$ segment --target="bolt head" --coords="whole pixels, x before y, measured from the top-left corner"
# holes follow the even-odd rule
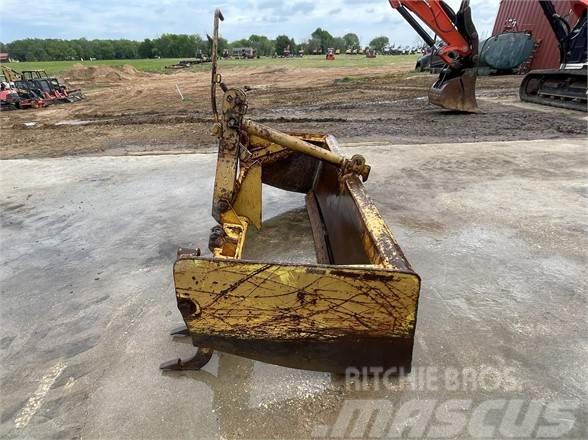
[[[226,200],[222,199],[218,201],[218,208],[221,212],[225,212],[230,209],[230,205]]]

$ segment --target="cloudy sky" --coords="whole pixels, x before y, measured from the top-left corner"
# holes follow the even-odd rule
[[[386,0],[336,0],[324,1],[295,0],[291,1],[269,0],[222,0],[214,1],[192,0],[35,0],[30,4],[21,0],[0,0],[0,7],[3,12],[0,18],[0,41],[5,42],[29,37],[70,39],[84,37],[89,38],[125,38],[138,40],[155,37],[163,33],[198,33],[204,35],[211,30],[212,12],[217,7],[221,8],[226,19],[221,28],[223,36],[231,40],[246,37],[253,33],[266,35],[272,38],[280,34],[287,34],[298,41],[305,39],[319,26],[338,36],[351,32],[357,33],[365,46],[374,36],[387,35],[393,43],[412,44],[417,41],[417,36],[396,11],[392,10]],[[474,20],[481,37],[490,35],[498,6],[499,0],[471,0]],[[461,0],[446,0],[456,11]]]

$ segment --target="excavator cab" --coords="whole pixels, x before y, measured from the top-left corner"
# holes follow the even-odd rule
[[[475,92],[477,73],[479,38],[472,18],[469,0],[463,0],[457,14],[453,11],[451,7],[441,0],[389,0],[392,7],[397,10],[429,46],[434,49],[446,65],[429,91],[429,103],[451,110],[469,113],[477,113],[478,109]],[[416,15],[446,43],[440,49],[436,48],[435,41],[421,25],[414,18],[411,13]]]
[[[211,359],[213,349],[287,367],[341,373],[350,367],[368,367],[397,368],[399,373],[410,371],[420,284],[420,278],[413,270],[364,187],[371,168],[362,156],[344,157],[334,136],[306,133],[283,133],[246,118],[248,103],[246,91],[239,88],[229,88],[217,71],[218,29],[223,14],[216,10],[212,43],[212,73],[211,102],[215,122],[212,130],[219,142],[211,213],[217,222],[209,237],[210,256],[202,256],[199,249],[180,249],[174,267],[174,280],[177,305],[185,325],[171,334],[189,337],[198,349],[194,357],[188,360],[177,359],[161,365],[164,370],[200,369]],[[250,261],[242,259],[248,229],[262,227],[262,184],[306,195],[306,206],[315,244],[316,264],[296,264],[274,261]],[[217,110],[217,88],[223,91],[221,111]]]

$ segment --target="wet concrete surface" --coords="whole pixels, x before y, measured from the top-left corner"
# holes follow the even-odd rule
[[[217,352],[201,372],[161,373],[158,363],[194,352],[188,341],[172,340],[167,331],[182,323],[174,298],[171,270],[177,247],[206,247],[211,220],[210,205],[215,154],[128,157],[98,157],[0,161],[2,241],[0,274],[1,304],[0,362],[1,366],[1,438],[174,438],[308,438],[312,436],[361,437],[370,433],[341,422],[351,401],[370,408],[390,401],[396,408],[409,401],[442,403],[461,399],[473,402],[463,413],[467,422],[484,402],[578,401],[574,411],[553,416],[544,423],[570,422],[564,438],[584,438],[586,431],[586,251],[586,145],[584,139],[522,142],[391,146],[374,144],[345,148],[345,154],[363,153],[374,168],[366,187],[423,282],[418,316],[413,374],[380,386],[371,378],[358,389],[343,377],[277,367]],[[247,258],[289,261],[313,261],[313,248],[302,196],[264,188],[264,230],[250,235]],[[485,372],[510,382],[510,386],[493,387],[493,379],[462,381],[458,387],[413,385],[425,370]],[[486,418],[490,437],[512,437],[516,428],[498,423],[513,408],[499,405]],[[480,432],[467,425],[449,438],[479,437]],[[413,435],[411,417],[406,417],[406,431],[389,435]],[[543,433],[534,428],[525,438]]]

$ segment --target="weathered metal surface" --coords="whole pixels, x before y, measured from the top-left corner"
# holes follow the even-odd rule
[[[289,149],[306,155],[335,165],[342,169],[342,174],[353,173],[360,175],[364,181],[368,179],[370,169],[361,156],[355,156],[350,160],[339,154],[331,151],[327,149],[318,147],[302,139],[273,129],[254,122],[246,119],[243,123],[243,128],[249,135],[253,135],[276,144],[281,145]]]
[[[223,104],[223,115],[221,127],[221,135],[219,142],[213,199],[212,214],[217,221],[220,221],[220,215],[229,208],[228,203],[234,198],[235,194],[237,179],[237,170],[239,157],[240,135],[240,125],[244,114],[246,110],[246,97],[245,92],[239,89],[232,89],[225,94]]]
[[[214,352],[212,349],[208,348],[199,347],[193,357],[187,360],[178,359],[167,362],[160,365],[160,368],[166,370],[199,370],[207,364],[210,360]]]
[[[410,370],[420,283],[376,208],[367,196],[362,182],[367,179],[370,169],[362,156],[344,157],[339,150],[335,138],[316,134],[286,134],[244,119],[248,99],[243,91],[222,86],[224,93],[222,118],[215,124],[219,147],[213,199],[213,215],[219,223],[212,231],[208,242],[213,258],[200,257],[199,251],[181,251],[173,269],[178,307],[194,344],[200,348],[198,354],[190,361],[175,360],[162,366],[167,369],[198,369],[206,363],[214,349],[290,367],[342,373],[351,366],[401,367]],[[297,265],[272,262],[240,261],[250,223],[261,228],[262,182],[287,190],[307,193],[307,203],[319,265]]]
[[[325,149],[320,148],[299,138],[287,134],[255,122],[250,120],[243,121],[243,127],[250,135],[254,135],[262,139],[270,141],[275,144],[282,145],[290,149],[336,165],[342,165],[345,158],[342,156]]]
[[[313,189],[308,196],[314,198],[318,208],[319,218],[326,237],[326,246],[330,264],[370,264],[407,271],[413,271],[377,209],[366,193],[365,188],[358,177],[351,175],[346,178],[342,186],[340,181],[338,170],[330,164],[322,163],[319,170]],[[331,136],[326,136],[325,143],[331,151],[339,151],[336,139]],[[311,222],[313,229],[318,226],[318,220]]]
[[[313,181],[320,163],[319,160],[302,154],[289,152],[289,154],[279,161],[275,161],[264,166],[262,170],[262,179],[263,183],[288,191],[303,193],[307,193],[312,189]]]
[[[250,166],[241,168],[241,174],[239,180],[240,184],[239,189],[234,201],[234,209],[239,215],[248,219],[257,229],[261,229],[262,215],[261,209],[262,205],[262,167],[256,161]]]
[[[337,359],[333,365],[326,357],[320,365],[312,368],[307,356],[293,356],[289,353],[263,353],[265,359],[271,356],[273,363],[298,368],[319,369],[325,371],[344,372],[345,366],[364,366],[367,359],[353,354],[357,344],[377,340],[394,341],[407,349],[401,352],[394,351],[379,355],[382,361],[379,366],[410,366],[409,348],[412,348],[420,279],[415,274],[374,267],[308,266],[195,258],[178,260],[174,268],[175,282],[178,302],[190,301],[196,305],[190,309],[186,307],[184,318],[196,344],[215,347],[210,342],[219,337],[224,341],[224,350],[257,359],[257,345],[251,345],[251,341],[269,345],[288,341],[321,351],[321,347],[329,347],[327,355]],[[339,365],[342,358],[346,359],[346,365]]]
[[[529,1],[513,0],[501,0],[493,30],[492,35],[498,35],[506,30],[529,31],[539,44],[534,54],[530,67],[531,70],[539,69],[558,68],[560,57],[558,43],[553,33],[551,26],[545,17],[538,0]],[[573,11],[571,7],[571,3],[567,0],[554,0],[553,2],[559,15],[564,16],[570,16],[569,21],[572,26],[576,23],[578,18]]]
[[[512,71],[518,68],[521,64],[527,60],[533,51],[535,45],[535,41],[532,35],[527,32],[508,32],[499,34],[482,41],[479,55],[480,59],[480,66],[487,66],[498,71]]]
[[[214,13],[213,28],[213,36],[211,43],[211,103],[213,115],[215,119],[215,123],[219,121],[219,117],[217,107],[217,101],[216,97],[217,85],[221,83],[221,79],[217,73],[217,62],[219,45],[219,41],[218,37],[219,33],[219,27],[220,21],[224,21],[224,17],[219,9],[216,9]]]
[[[285,366],[343,373],[348,366],[376,366],[410,368],[420,284],[420,279],[413,271],[376,208],[367,195],[360,177],[354,174],[341,174],[341,166],[313,158],[314,163],[303,174],[310,184],[307,199],[319,265],[295,265],[272,262],[238,262],[244,245],[249,219],[243,216],[236,202],[221,216],[224,238],[213,251],[214,258],[202,258],[189,253],[181,255],[173,268],[178,305],[195,345],[216,349]],[[251,145],[253,163],[241,160],[240,175],[259,164],[262,156],[259,147],[267,148],[270,156],[275,158],[265,164],[272,168],[283,161],[290,166],[292,157],[284,156],[271,144]],[[319,148],[340,155],[335,137],[312,136],[312,142]],[[245,191],[257,194],[253,186],[261,184],[256,177],[254,185]],[[235,186],[242,191],[247,187],[240,179]],[[174,360],[170,367],[176,368],[183,363]],[[292,182],[283,181],[280,186],[292,187]],[[291,174],[284,174],[281,178],[290,179]],[[259,200],[256,195],[251,201]]]
[[[438,81],[433,85],[429,91],[429,101],[431,103],[450,110],[472,113],[476,113],[479,111],[476,98],[475,91],[477,76],[476,69],[466,69],[460,76],[452,77],[447,76],[442,72]]]
[[[234,337],[275,338],[283,340],[304,337],[327,339],[352,334],[361,337],[359,332],[366,331],[365,336],[380,337],[408,337],[413,333],[418,295],[419,279],[414,273],[405,273],[385,268],[324,265],[299,265],[199,258],[178,259],[174,268],[178,302],[189,301],[195,304],[193,314],[186,307],[184,317],[192,333],[207,333]]]

